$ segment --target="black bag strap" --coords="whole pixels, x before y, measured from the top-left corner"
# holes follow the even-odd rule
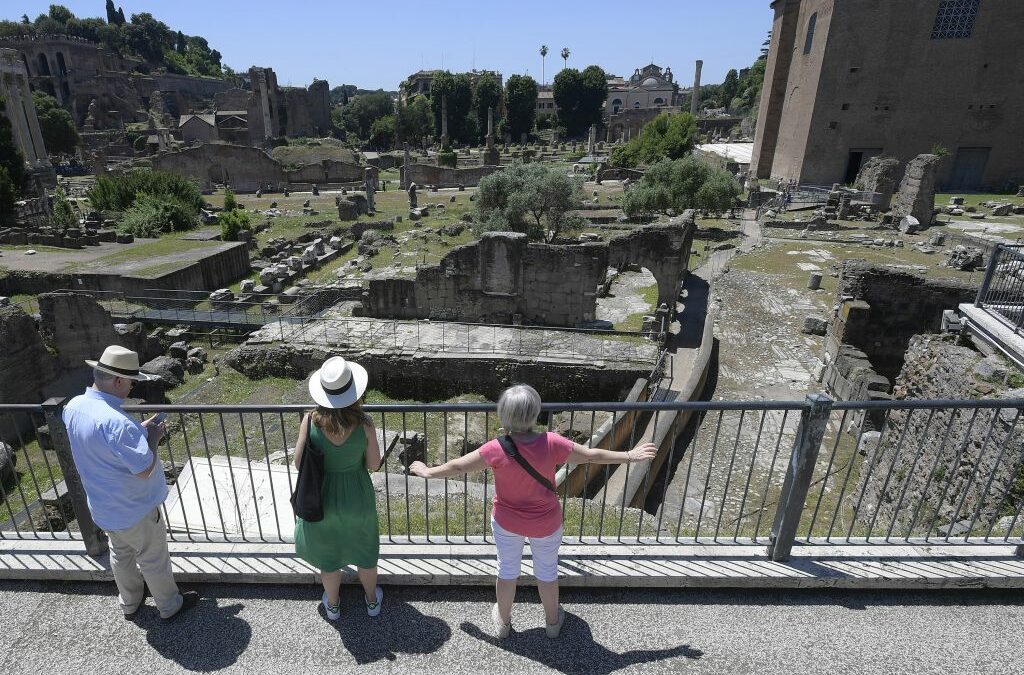
[[[497,438],[500,445],[506,454],[511,458],[533,478],[541,485],[550,491],[557,494],[556,489],[549,480],[538,472],[518,451],[510,435],[505,435]]]

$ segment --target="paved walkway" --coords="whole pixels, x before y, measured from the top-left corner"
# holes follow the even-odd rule
[[[675,672],[698,673],[1009,673],[1019,669],[1019,637],[1024,629],[1024,594],[1017,592],[872,592],[565,590],[562,600],[569,615],[559,641],[545,638],[538,598],[533,588],[520,591],[512,638],[500,643],[489,636],[489,610],[494,598],[490,589],[388,588],[381,618],[367,619],[353,587],[343,589],[342,620],[332,625],[318,614],[316,587],[202,586],[200,605],[176,624],[161,624],[150,601],[135,624],[120,619],[112,584],[0,582],[5,629],[0,632],[0,673],[145,672],[314,673],[318,672],[575,673],[583,674]]]

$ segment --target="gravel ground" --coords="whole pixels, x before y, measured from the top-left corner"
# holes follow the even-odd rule
[[[596,673],[627,672],[756,673],[1007,673],[1019,668],[1019,637],[1024,627],[1024,594],[1017,592],[869,592],[686,590],[567,590],[562,598],[569,615],[560,640],[550,641],[544,635],[537,595],[532,589],[520,591],[513,636],[502,644],[489,636],[489,610],[493,597],[487,589],[387,587],[382,617],[367,619],[353,587],[343,589],[343,618],[330,624],[317,611],[315,587],[203,586],[200,606],[174,624],[161,624],[151,603],[133,624],[120,618],[111,584],[0,582],[5,629],[0,632],[0,673],[181,672],[407,672],[488,673],[531,672]]]

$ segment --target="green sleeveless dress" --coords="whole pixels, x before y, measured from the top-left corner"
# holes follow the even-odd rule
[[[367,436],[362,425],[351,433],[348,439],[341,445],[333,444],[315,424],[310,424],[309,442],[325,454],[325,473],[322,491],[324,518],[318,522],[308,522],[296,517],[295,542],[297,556],[322,571],[335,571],[350,564],[364,569],[377,566],[379,551],[379,530],[375,494],[370,476],[365,467]]]

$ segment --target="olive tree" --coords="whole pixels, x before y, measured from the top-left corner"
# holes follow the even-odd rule
[[[549,169],[539,164],[514,163],[511,167],[481,179],[477,194],[477,234],[487,231],[508,231],[524,233],[532,240],[551,243],[562,233],[578,226],[578,219],[571,216],[570,212],[580,207],[582,199],[582,186],[580,182],[559,171]]]

